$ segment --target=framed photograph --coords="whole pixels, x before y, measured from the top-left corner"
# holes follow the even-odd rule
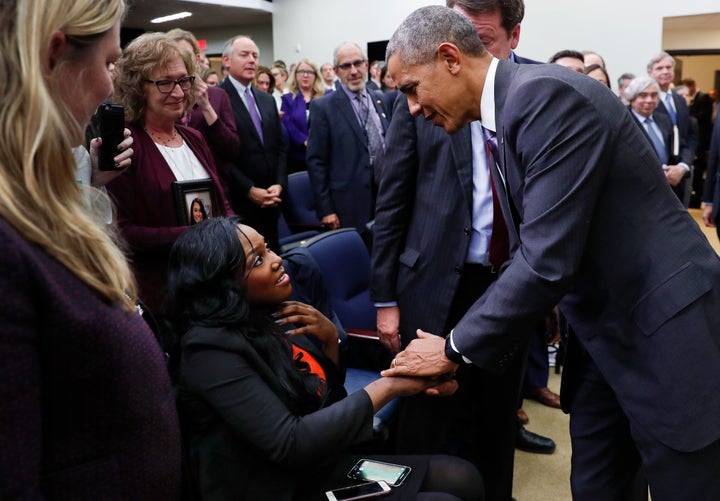
[[[185,181],[174,181],[172,185],[178,223],[181,226],[196,224],[214,216],[214,212],[218,206],[212,179],[208,178],[204,179]]]

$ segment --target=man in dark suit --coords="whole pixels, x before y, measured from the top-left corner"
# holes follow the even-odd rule
[[[447,339],[422,332],[393,362],[384,375],[437,375],[455,371],[460,364],[470,363],[489,371],[502,371],[527,347],[529,327],[556,303],[572,328],[562,387],[563,408],[571,413],[570,429],[573,446],[571,484],[575,500],[620,499],[642,463],[654,501],[720,499],[720,478],[715,470],[720,461],[720,352],[720,261],[695,222],[669,188],[651,146],[618,99],[599,82],[552,65],[518,65],[490,57],[468,20],[449,9],[433,5],[410,14],[390,40],[387,50],[391,74],[407,97],[410,111],[455,134],[471,121],[480,119],[495,162],[492,171],[509,234],[511,255],[494,283],[460,320]]]
[[[630,102],[629,109],[632,116],[652,146],[657,155],[668,182],[678,198],[682,201],[685,194],[685,187],[683,181],[686,171],[683,165],[678,165],[680,161],[679,155],[673,151],[673,144],[674,138],[673,125],[666,113],[656,113],[659,100],[659,87],[656,81],[649,77],[637,77],[625,89],[625,97]],[[680,135],[678,151],[682,151],[684,146],[684,139]]]
[[[690,114],[685,99],[669,88],[674,78],[675,63],[674,58],[665,52],[660,52],[651,59],[647,65],[648,76],[657,81],[660,89],[659,102],[656,112],[663,113],[669,117],[672,124],[676,127],[678,138],[673,141],[673,154],[680,157],[679,165],[683,166],[685,170],[685,176],[676,190],[684,195],[681,199],[685,205],[689,206],[689,191],[685,186],[691,175],[691,167],[694,161],[698,143],[697,133],[691,125]]]
[[[418,328],[447,334],[472,304],[497,277],[489,259],[489,246],[493,231],[493,201],[487,166],[484,143],[477,124],[465,127],[453,137],[424,120],[410,115],[405,97],[400,95],[388,130],[386,159],[379,191],[373,235],[372,297],[378,307],[377,324],[382,343],[394,354],[414,339]],[[552,452],[556,446],[553,442],[517,426],[516,414],[524,361],[520,357],[506,374],[495,376],[469,366],[459,372],[461,391],[447,401],[421,396],[404,399],[398,429],[398,451],[405,453],[454,453],[472,461],[484,475],[487,499],[508,501],[511,496],[516,435],[523,448],[535,452]],[[496,56],[525,63],[533,63],[512,53],[518,44],[524,5],[522,1],[467,0],[447,2],[470,20]]]
[[[258,48],[252,40],[245,36],[236,36],[227,41],[223,50],[223,64],[229,69],[229,75],[219,86],[229,94],[241,146],[236,155],[234,164],[230,166],[229,179],[230,201],[234,211],[243,217],[243,222],[262,233],[271,249],[279,249],[278,233],[279,205],[282,201],[281,195],[287,184],[287,174],[285,148],[277,107],[272,96],[251,86],[258,64]]]
[[[384,136],[387,125],[386,115],[382,107],[382,93],[366,90],[368,62],[361,48],[356,43],[343,43],[334,50],[335,71],[341,83],[340,88],[328,95],[312,101],[310,105],[310,124],[307,148],[307,166],[314,193],[317,213],[323,224],[333,229],[341,227],[354,227],[361,233],[366,232],[366,224],[373,219],[376,190],[375,175],[381,170],[384,153]]]

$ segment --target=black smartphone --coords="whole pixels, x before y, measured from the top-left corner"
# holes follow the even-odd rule
[[[326,492],[326,496],[329,501],[347,501],[364,499],[387,495],[391,492],[391,489],[386,482],[380,481],[376,482],[361,484],[332,490]]]
[[[354,479],[366,481],[384,481],[393,487],[398,486],[404,481],[411,472],[411,468],[408,466],[367,459],[361,459],[352,467],[347,476]]]
[[[116,170],[114,159],[119,153],[117,147],[124,139],[125,119],[124,106],[107,103],[102,103],[98,109],[97,113],[98,133],[102,140],[98,155],[98,169],[105,171]]]

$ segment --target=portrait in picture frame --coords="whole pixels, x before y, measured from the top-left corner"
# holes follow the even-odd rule
[[[214,216],[214,210],[218,207],[212,179],[208,178],[206,179],[183,181],[175,181],[172,186],[175,203],[178,222],[180,226],[192,225]]]

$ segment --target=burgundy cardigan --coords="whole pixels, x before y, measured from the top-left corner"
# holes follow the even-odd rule
[[[140,289],[140,297],[153,313],[159,314],[167,280],[167,261],[170,248],[176,239],[188,227],[178,225],[172,184],[176,179],[171,169],[149,135],[140,124],[127,124],[134,137],[132,166],[106,186],[116,206],[118,223],[124,238],[130,246],[132,263]],[[178,132],[213,179],[216,199],[222,216],[233,214],[225,196],[226,191],[217,173],[212,155],[201,133],[194,129],[176,124]]]

